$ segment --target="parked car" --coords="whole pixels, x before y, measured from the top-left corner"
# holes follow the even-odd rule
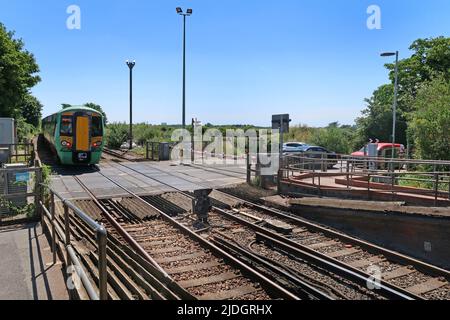
[[[130,142],[128,141],[126,142],[125,142],[121,145],[120,149],[123,150],[128,150],[130,147]],[[132,144],[132,148],[136,148],[137,146],[137,145],[134,141]]]
[[[360,158],[366,157],[385,158],[390,159],[392,158],[392,154],[394,151],[394,158],[401,159],[405,157],[405,152],[406,150],[404,144],[395,144],[384,142],[379,142],[375,143],[377,146],[377,150],[376,155],[369,154],[369,143],[358,151],[352,153],[351,156],[356,157],[362,157]],[[378,163],[377,168],[380,169],[386,169],[386,163]],[[400,163],[394,165],[395,169],[400,169],[403,165]]]
[[[376,157],[387,158],[391,158],[392,156],[393,143],[386,143],[382,142],[384,143],[374,143],[377,144],[377,153]],[[367,145],[363,147],[358,151],[352,153],[351,155],[357,157],[368,157],[369,155],[369,144],[367,144]],[[396,158],[403,157],[405,153],[405,146],[402,144],[394,144]]]
[[[289,142],[283,144],[283,153],[298,153],[303,152],[303,149],[308,146],[306,143],[302,142]]]
[[[303,147],[302,152],[306,157],[320,159],[324,158],[327,159],[327,167],[328,169],[332,169],[337,163],[338,156],[335,152],[327,150],[326,148],[318,146],[307,146]]]

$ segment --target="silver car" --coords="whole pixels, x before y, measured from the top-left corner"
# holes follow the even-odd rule
[[[306,143],[300,142],[289,142],[284,144],[283,145],[283,153],[298,153],[303,152],[304,148],[308,146]]]

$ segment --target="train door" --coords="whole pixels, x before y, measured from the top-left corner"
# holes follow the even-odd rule
[[[82,113],[77,113],[79,114],[75,114],[75,144],[74,161],[79,162],[86,162],[90,161],[90,116],[86,114]]]

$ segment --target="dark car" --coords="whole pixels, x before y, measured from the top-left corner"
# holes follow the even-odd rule
[[[303,154],[307,157],[312,158],[323,159],[327,159],[327,167],[328,169],[332,169],[337,163],[338,155],[334,152],[330,151],[325,148],[318,146],[307,146],[302,149]]]

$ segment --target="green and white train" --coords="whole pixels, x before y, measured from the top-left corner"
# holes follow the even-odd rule
[[[72,106],[47,117],[42,120],[42,124],[43,134],[57,158],[58,163],[65,165],[91,165],[98,164],[100,160],[104,145],[104,116],[96,110],[81,106]]]

